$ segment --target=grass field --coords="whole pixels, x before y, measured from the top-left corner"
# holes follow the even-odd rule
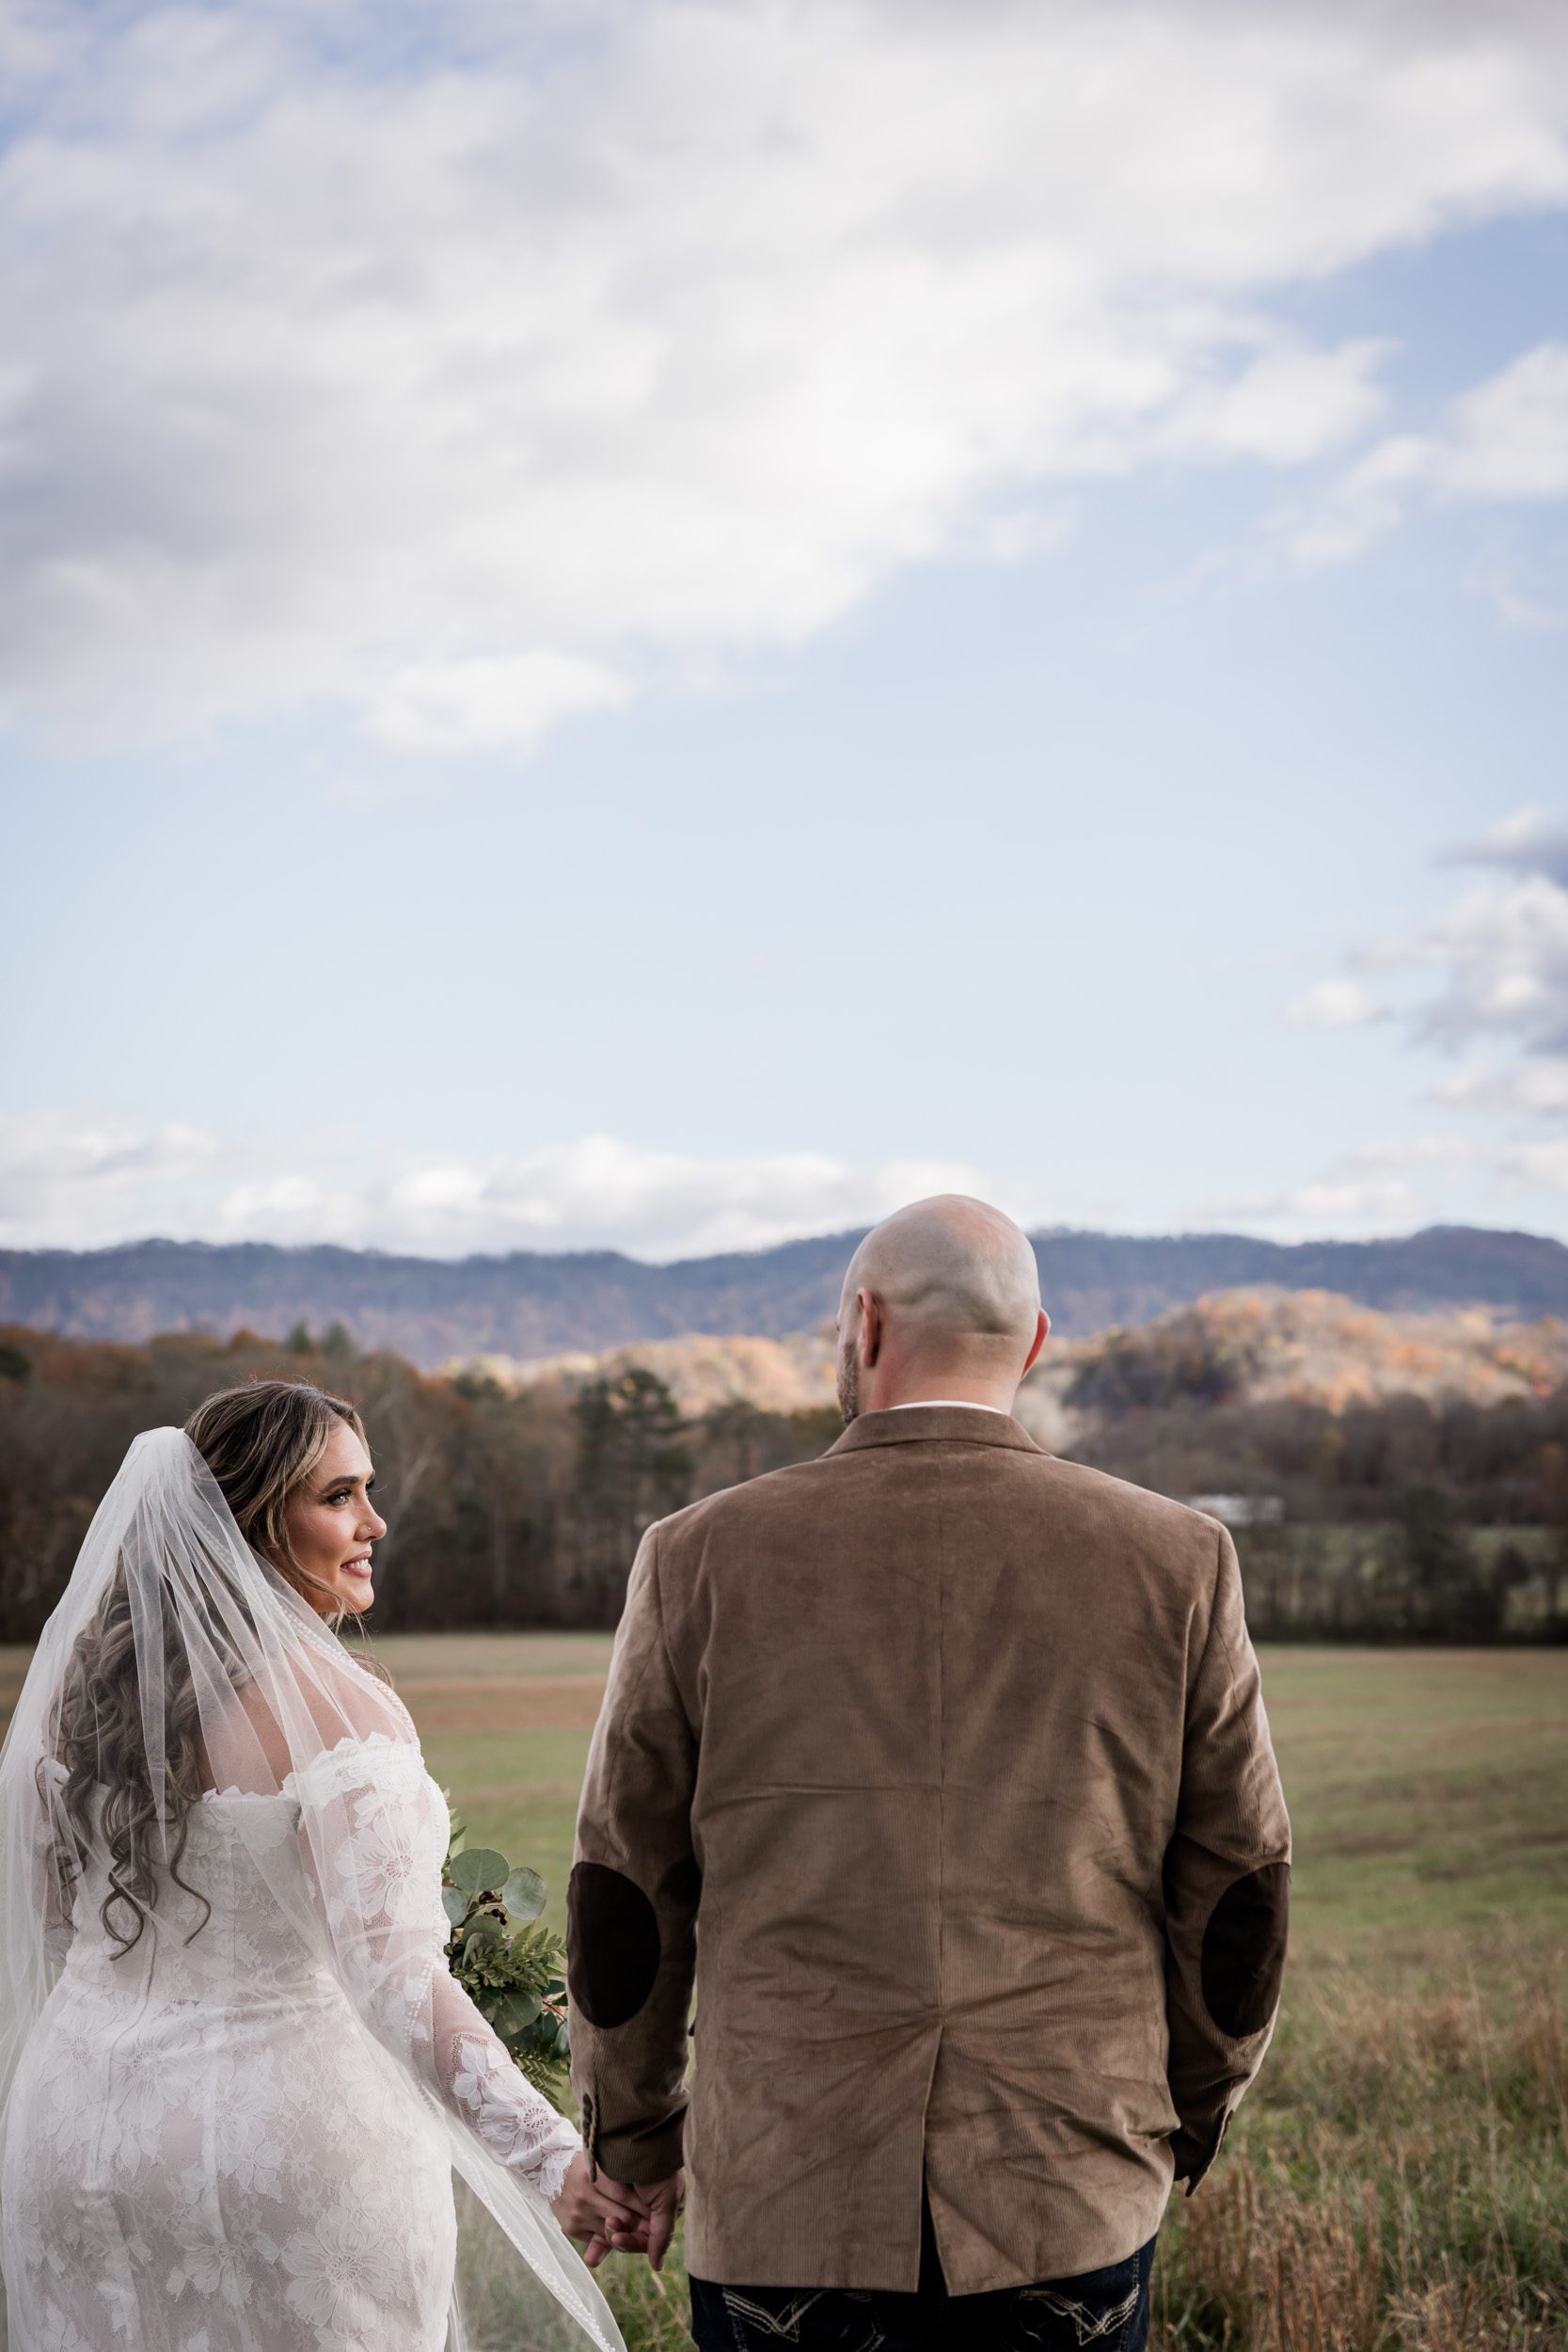
[[[1276,2043],[1212,2175],[1190,2208],[1179,2201],[1161,2238],[1155,2342],[1162,2352],[1554,2352],[1568,2344],[1568,1650],[1386,1651],[1281,1646],[1264,1651],[1265,1685],[1296,1836],[1292,1958]],[[539,1868],[550,1885],[549,1917],[561,1923],[577,1790],[610,1648],[605,1636],[500,1635],[390,1638],[377,1646],[418,1721],[429,1761],[473,1836]],[[687,2344],[677,2273],[662,2296],[644,2269],[616,2260],[609,2287],[637,2352]],[[0,1705],[15,1687],[21,1658],[0,1652]]]

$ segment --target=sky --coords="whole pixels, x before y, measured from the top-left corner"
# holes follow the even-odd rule
[[[936,1188],[982,1192],[1030,1224],[1352,1237],[1461,1221],[1568,1236],[1568,14],[1543,0],[283,0],[206,8],[0,0],[0,1246],[90,1248],[156,1234],[463,1252],[610,1247],[660,1260],[850,1227]]]

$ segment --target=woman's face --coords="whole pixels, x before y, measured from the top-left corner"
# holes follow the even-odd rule
[[[346,1422],[335,1422],[333,1433],[320,1460],[287,1502],[285,1516],[288,1542],[297,1565],[335,1597],[309,1589],[305,1596],[324,1616],[341,1609],[359,1614],[372,1604],[372,1545],[388,1532],[370,1497],[374,1472],[364,1444]]]

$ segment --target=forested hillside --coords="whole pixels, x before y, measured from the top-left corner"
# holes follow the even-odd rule
[[[636,1542],[648,1522],[704,1493],[824,1451],[840,1432],[836,1410],[781,1387],[768,1405],[710,1381],[725,1343],[705,1342],[710,1387],[676,1395],[674,1360],[657,1371],[630,1357],[509,1385],[480,1367],[431,1375],[388,1351],[359,1351],[344,1330],[282,1342],[169,1334],[140,1346],[75,1342],[16,1327],[0,1332],[0,1639],[31,1639],[62,1588],[91,1514],[135,1434],[180,1421],[211,1391],[260,1375],[308,1377],[357,1400],[369,1424],[390,1534],[382,1548],[375,1624],[389,1630],[469,1626],[608,1626],[616,1622]],[[1380,1327],[1360,1343],[1375,1372],[1353,1392],[1322,1385],[1323,1332],[1298,1391],[1269,1374],[1301,1337],[1281,1345],[1276,1305],[1225,1301],[1071,1350],[1045,1391],[1026,1392],[1022,1414],[1054,1449],[1219,1514],[1234,1526],[1258,1632],[1411,1641],[1560,1637],[1568,1628],[1559,1604],[1568,1560],[1568,1404],[1562,1329],[1459,1335],[1453,1377],[1433,1372],[1443,1351],[1429,1338],[1407,1368],[1429,1391],[1388,1385],[1416,1343]],[[826,1386],[820,1342],[799,1356],[812,1395]],[[1330,1325],[1344,1301],[1312,1311]]]
[[[0,1319],[72,1337],[140,1342],[176,1330],[285,1332],[301,1321],[320,1329],[339,1320],[360,1347],[389,1347],[429,1370],[454,1357],[492,1352],[522,1359],[614,1347],[698,1330],[776,1338],[811,1329],[834,1312],[843,1272],[859,1234],[850,1232],[761,1250],[654,1266],[615,1253],[521,1253],[449,1262],[341,1249],[149,1242],[101,1251],[0,1251]],[[1035,1236],[1044,1294],[1059,1335],[1080,1336],[1148,1320],[1216,1291],[1246,1285],[1328,1290],[1381,1311],[1417,1311],[1482,1306],[1517,1319],[1568,1313],[1568,1248],[1541,1236],[1453,1226],[1394,1240],[1280,1245],[1243,1235],[1129,1236],[1058,1230]]]
[[[1327,1292],[1264,1289],[1221,1292],[1138,1327],[1107,1330],[1086,1339],[1053,1337],[1019,1397],[1019,1417],[1053,1450],[1073,1445],[1107,1418],[1131,1409],[1188,1402],[1259,1405],[1291,1401],[1333,1409],[1409,1394],[1433,1402],[1487,1404],[1543,1395],[1568,1379],[1568,1323],[1553,1316],[1518,1324],[1476,1308],[1450,1314],[1381,1312]],[[695,1333],[609,1350],[521,1360],[495,1353],[456,1359],[445,1369],[492,1377],[510,1389],[556,1384],[570,1391],[639,1366],[657,1374],[690,1418],[734,1401],[783,1414],[833,1405],[834,1331],[825,1326],[779,1340]]]

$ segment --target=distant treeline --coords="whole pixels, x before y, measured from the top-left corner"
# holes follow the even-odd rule
[[[356,1400],[367,1420],[389,1534],[382,1548],[375,1624],[388,1630],[488,1626],[604,1627],[616,1622],[636,1542],[650,1521],[705,1493],[824,1451],[840,1428],[831,1409],[782,1415],[735,1402],[686,1420],[661,1380],[637,1367],[572,1393],[558,1385],[512,1391],[484,1376],[424,1375],[392,1353],[359,1351],[341,1327],[317,1335],[301,1326],[284,1341],[178,1334],[137,1346],[71,1342],[18,1327],[0,1332],[0,1640],[32,1639],[60,1593],[96,1503],[139,1430],[182,1420],[213,1390],[258,1376],[303,1376]],[[1079,1404],[1096,1416],[1078,1458],[1175,1497],[1230,1497],[1255,1631],[1272,1637],[1470,1641],[1568,1637],[1568,1390],[1484,1406],[1401,1396],[1336,1413],[1302,1403],[1242,1403],[1228,1369],[1196,1359],[1148,1371],[1126,1349],[1090,1368]]]
[[[0,1640],[32,1639],[62,1589],[93,1511],[135,1434],[183,1420],[208,1393],[256,1377],[303,1377],[353,1400],[364,1415],[377,1469],[376,1499],[390,1527],[379,1552],[375,1626],[397,1631],[482,1625],[608,1627],[617,1622],[635,1544],[646,1524],[701,1494],[821,1452],[840,1431],[836,1413],[781,1417],[728,1406],[688,1424],[662,1382],[638,1369],[572,1397],[549,1386],[509,1391],[488,1377],[425,1375],[393,1353],[358,1353],[341,1326],[316,1337],[302,1326],[281,1343],[241,1332],[229,1342],[179,1333],[138,1345],[71,1342],[15,1327],[0,1330]]]

